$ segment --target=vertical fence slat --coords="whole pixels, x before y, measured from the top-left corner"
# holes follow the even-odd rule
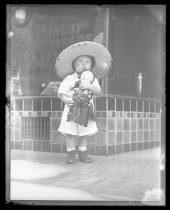
[[[43,128],[44,132],[43,134],[44,140],[47,140],[46,135],[46,131],[47,127],[46,126],[46,122],[47,118],[44,118],[44,124]]]
[[[22,139],[40,140],[50,140],[50,118],[48,117],[22,117],[21,120],[21,134]]]
[[[28,138],[28,118],[25,118],[25,131],[26,135],[25,138]]]
[[[37,127],[38,133],[37,131],[38,135],[38,139],[40,140],[40,117],[36,118],[38,119],[38,123]]]

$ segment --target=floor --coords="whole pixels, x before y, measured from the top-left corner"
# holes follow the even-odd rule
[[[67,202],[72,201],[79,202],[85,202],[87,205],[94,202],[98,203],[103,202],[103,204],[109,205],[109,202],[113,202],[112,205],[127,205],[164,205],[165,199],[164,193],[161,189],[160,185],[161,181],[160,164],[160,147],[146,150],[120,154],[112,156],[89,156],[93,159],[93,163],[80,163],[77,158],[75,164],[65,164],[65,158],[66,154],[60,153],[32,152],[33,151],[15,150],[11,150],[10,173],[10,200],[15,201],[22,201],[26,200],[30,202],[40,202],[55,201],[55,205],[58,202]]]

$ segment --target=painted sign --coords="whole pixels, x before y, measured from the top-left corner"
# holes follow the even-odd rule
[[[60,80],[57,76],[55,70],[55,62],[56,58],[62,50],[68,46],[77,42],[86,41],[92,41],[99,33],[103,32],[105,27],[103,15],[105,12],[105,10],[99,11],[97,7],[54,7],[48,6],[50,7],[36,7],[25,10],[22,11],[20,7],[18,10],[19,17],[28,17],[22,13],[24,12],[31,11],[29,14],[29,20],[28,24],[23,27],[23,20],[22,23],[22,27],[19,26],[13,18],[11,18],[11,31],[13,32],[13,36],[11,38],[11,65],[15,62],[16,69],[20,69],[20,73],[21,87],[23,95],[38,95],[46,88],[50,81],[55,81]],[[17,11],[16,7],[14,11]]]

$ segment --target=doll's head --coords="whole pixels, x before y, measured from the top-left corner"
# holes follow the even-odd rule
[[[73,60],[72,65],[73,69],[75,69],[75,71],[79,74],[80,74],[84,71],[91,71],[92,67],[93,69],[95,65],[95,61],[94,57],[86,55],[81,55],[83,56],[80,56]]]
[[[82,72],[80,76],[80,80],[86,82],[92,83],[94,81],[95,77],[94,73],[90,71],[86,70]]]
[[[80,75],[80,77],[78,81],[76,81],[72,88],[72,89],[77,88],[79,88],[80,82],[83,81],[89,83],[93,83],[93,82],[95,78],[95,76],[93,72],[88,70],[83,71]]]

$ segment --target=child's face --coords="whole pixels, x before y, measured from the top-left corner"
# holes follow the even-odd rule
[[[85,70],[91,70],[91,66],[92,64],[91,59],[87,56],[81,56],[76,60],[74,65],[77,73],[80,73]]]

